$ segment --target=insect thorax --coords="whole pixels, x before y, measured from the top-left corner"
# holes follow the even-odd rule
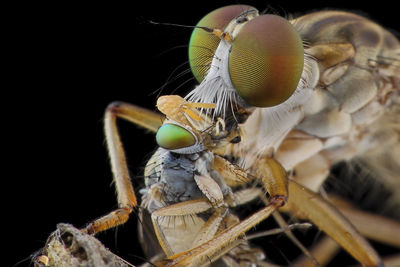
[[[160,147],[154,154],[147,164],[145,171],[145,182],[146,188],[142,190],[144,202],[148,199],[147,209],[151,212],[161,207],[172,204],[185,201],[204,197],[201,191],[198,187],[194,179],[194,175],[200,171],[201,172],[208,171],[209,167],[210,152],[205,151],[191,154],[180,154],[174,153]],[[148,197],[149,194],[157,194],[157,197]],[[199,170],[199,166],[204,165],[204,170]]]

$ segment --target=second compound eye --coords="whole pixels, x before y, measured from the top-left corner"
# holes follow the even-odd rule
[[[233,86],[239,95],[249,104],[253,106],[264,107],[268,107],[277,105],[288,99],[296,89],[302,74],[304,61],[304,53],[302,40],[293,26],[284,18],[274,15],[263,15],[253,19],[245,24],[232,43],[232,48],[229,57],[229,73]]]
[[[192,33],[189,44],[189,61],[190,67],[194,75],[198,82],[202,81],[206,75],[209,69],[215,53],[220,41],[220,39],[216,36],[199,28],[195,28]],[[207,28],[224,30],[231,20],[235,19],[240,14],[250,9],[254,9],[253,7],[245,5],[232,5],[220,8],[213,11],[208,14],[201,19],[196,26],[207,27]]]
[[[190,147],[196,144],[196,139],[193,134],[186,129],[180,126],[174,124],[170,124],[166,123],[166,124],[162,125],[157,132],[156,137],[157,144],[161,147],[170,150],[174,150],[182,148]]]

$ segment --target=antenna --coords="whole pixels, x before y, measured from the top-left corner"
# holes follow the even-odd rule
[[[207,27],[197,26],[184,25],[171,23],[166,23],[156,22],[149,20],[148,22],[151,24],[158,25],[162,25],[173,26],[189,28],[199,28],[211,33],[215,30]]]
[[[202,26],[193,26],[185,25],[170,23],[164,23],[156,22],[149,20],[148,22],[151,24],[158,25],[162,25],[173,26],[189,28],[198,28],[206,31],[213,34],[219,38],[229,42],[232,42],[233,39],[230,34],[219,29],[214,29]]]

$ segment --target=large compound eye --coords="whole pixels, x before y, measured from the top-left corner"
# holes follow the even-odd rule
[[[193,146],[196,142],[196,140],[192,133],[180,126],[173,124],[164,124],[158,129],[156,136],[156,140],[159,146],[169,150],[173,150]]]
[[[290,97],[296,88],[301,77],[304,61],[304,54],[302,41],[298,33],[288,21],[281,17],[274,15],[262,15],[248,22],[237,35],[232,44],[232,49],[229,59],[229,71],[233,85],[239,95],[249,104],[253,106],[266,107],[277,105],[283,102]]]
[[[190,67],[194,75],[198,82],[202,81],[210,67],[210,64],[220,41],[218,37],[200,28],[195,28],[191,36],[189,44],[189,59]],[[231,5],[214,10],[201,19],[196,26],[207,27],[207,28],[223,30],[229,23],[233,19],[245,11],[255,8],[245,5]]]

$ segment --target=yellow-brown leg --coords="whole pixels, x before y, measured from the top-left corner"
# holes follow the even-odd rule
[[[203,176],[195,175],[195,179],[200,189],[207,198],[186,201],[166,206],[155,211],[151,215],[155,232],[159,243],[168,257],[180,252],[189,250],[195,247],[203,244],[214,237],[218,230],[218,233],[240,221],[224,223],[224,228],[220,230],[222,222],[228,214],[227,205],[224,201],[222,193],[218,185],[212,178]],[[254,188],[247,188],[234,193],[232,197],[236,200],[234,204],[239,205],[243,204],[259,196],[261,191]],[[200,223],[196,222],[198,214],[203,213],[212,209],[212,214],[205,223],[200,219]],[[209,260],[217,259],[222,255],[239,243],[230,243],[225,247],[213,258],[210,257]],[[187,223],[181,223],[185,216],[189,218]],[[244,193],[247,196],[243,197]],[[173,222],[171,227],[171,221]]]
[[[261,180],[264,187],[269,192],[271,197],[269,205],[242,221],[230,227],[203,244],[190,250],[178,253],[170,257],[167,266],[197,266],[205,263],[211,259],[222,250],[233,243],[239,237],[247,231],[268,217],[274,211],[285,203],[287,195],[287,184],[290,194],[288,207],[299,217],[307,218],[313,222],[322,230],[330,236],[352,255],[356,259],[365,266],[381,266],[382,262],[374,250],[369,244],[358,232],[350,222],[334,207],[317,194],[292,181],[287,183],[285,171],[279,163],[272,159],[267,158],[260,160],[257,169],[260,174],[264,174]]]
[[[264,187],[270,194],[270,204],[242,221],[230,227],[214,236],[212,239],[190,250],[178,253],[168,258],[167,262],[164,261],[161,266],[200,266],[208,262],[212,259],[221,254],[227,247],[231,247],[236,240],[246,232],[270,216],[270,214],[278,208],[285,204],[287,197],[287,177],[286,172],[280,164],[273,159],[269,158],[261,159],[258,165],[258,172],[263,175],[261,181]],[[275,183],[271,182],[275,179]]]
[[[176,254],[168,258],[169,262],[165,266],[200,266],[206,263],[211,259],[215,258],[215,255],[220,255],[220,252],[237,240],[239,237],[259,223],[269,217],[271,213],[279,207],[285,201],[277,199],[269,205],[237,224],[229,228],[217,235],[212,239],[190,250]]]
[[[340,250],[340,246],[338,243],[328,236],[324,236],[324,238],[311,248],[310,253],[321,266],[324,266],[330,262],[333,258]],[[315,266],[315,262],[314,262],[308,257],[304,256],[302,256],[298,259],[296,261],[293,265],[295,267],[313,267]]]
[[[396,221],[390,219],[376,214],[363,211],[352,207],[350,203],[345,203],[344,200],[337,201],[337,198],[332,198],[329,196],[329,201],[333,200],[332,204],[333,203],[345,217],[347,217],[350,221],[360,232],[364,236],[370,239],[400,248],[400,223]]]
[[[400,223],[378,215],[352,208],[350,203],[344,203],[344,200],[329,196],[329,199],[338,209],[356,228],[364,236],[373,240],[394,246],[400,248]],[[325,238],[312,248],[311,254],[315,256],[319,263],[323,265],[329,262],[336,254],[341,249],[338,243],[329,237],[323,237]],[[295,266],[313,266],[309,259],[303,257],[296,261]],[[387,265],[384,258],[385,266]],[[397,265],[400,261],[396,261]]]
[[[164,224],[169,227],[170,221],[168,218],[174,217],[195,216],[208,210],[213,208],[213,207],[208,199],[204,198],[204,199],[191,200],[177,203],[159,209],[153,212],[151,216],[154,228],[157,238],[167,257],[173,255],[178,252],[172,247],[176,247],[168,241],[169,234],[165,234]],[[185,229],[179,229],[174,219],[173,220],[173,225],[171,228],[177,231],[186,231],[188,227],[190,230],[198,232],[189,234],[193,234],[188,240],[182,237],[180,241],[180,247],[184,246],[188,248],[191,248],[195,246],[199,243],[205,243],[200,240],[208,240],[212,238],[218,229],[221,222],[224,218],[223,210],[227,211],[226,208],[215,209],[213,215],[198,229],[193,227],[188,223],[192,221],[197,222],[192,218],[188,218],[189,222],[185,224]],[[185,242],[187,244],[181,244]],[[178,233],[174,235],[180,234]]]
[[[339,212],[336,208],[325,200],[319,195],[293,181],[289,181],[289,188],[290,195],[287,207],[299,217],[306,218],[310,220],[318,226],[323,231],[338,243],[356,259],[365,266],[381,266],[382,262],[380,258],[375,251],[365,239],[349,221],[346,217]]]
[[[137,205],[137,201],[131,181],[126,161],[125,153],[119,135],[117,125],[117,118],[121,118],[127,120],[154,132],[161,126],[164,116],[140,107],[125,103],[119,102],[114,102],[108,106],[105,113],[104,124],[105,133],[107,145],[111,163],[112,171],[117,193],[119,209],[113,211],[89,224],[84,231],[90,234],[95,234],[124,223],[128,220],[130,214]]]

